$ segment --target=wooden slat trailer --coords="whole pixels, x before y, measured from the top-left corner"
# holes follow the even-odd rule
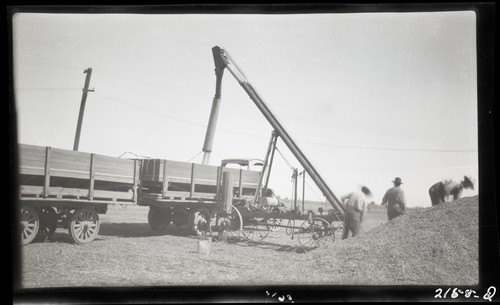
[[[141,189],[138,204],[151,207],[148,216],[148,222],[153,229],[160,231],[165,231],[171,222],[177,226],[187,225],[192,233],[196,235],[203,235],[211,232],[214,227],[213,221],[217,222],[227,210],[230,214],[232,204],[242,204],[254,198],[260,178],[260,172],[241,168],[229,168],[225,167],[156,159],[143,159],[141,170]],[[230,188],[231,195],[225,201],[222,196],[228,192],[223,190],[223,177],[228,173],[234,178],[224,186],[224,190]],[[239,164],[249,167],[249,160],[241,160]]]
[[[234,168],[224,168],[221,173],[221,167],[160,159],[147,159],[133,160],[42,146],[19,144],[19,161],[20,227],[22,244],[27,244],[33,241],[44,241],[52,235],[58,226],[67,228],[73,241],[78,244],[92,243],[99,231],[99,214],[106,213],[108,204],[137,204],[150,207],[148,222],[153,229],[164,232],[171,222],[177,226],[187,225],[193,234],[200,235],[211,232],[211,220],[228,208],[223,206],[217,196],[222,182],[221,178],[224,173],[230,173],[236,178],[231,181],[233,195],[225,201],[229,206],[254,198],[261,172]]]
[[[105,214],[109,204],[136,204],[149,207],[148,222],[155,231],[166,231],[171,222],[177,226],[187,226],[193,235],[217,234],[226,236],[242,235],[248,239],[256,241],[264,239],[272,228],[285,227],[292,234],[298,235],[299,242],[304,245],[315,244],[334,238],[338,229],[335,215],[319,215],[301,214],[296,210],[288,210],[275,199],[262,195],[263,171],[249,170],[250,159],[233,159],[223,160],[220,166],[207,165],[159,159],[148,159],[134,160],[48,147],[19,144],[19,179],[21,240],[23,245],[34,241],[44,241],[52,235],[58,226],[67,228],[72,239],[77,244],[91,243],[99,233],[99,214]],[[227,164],[237,164],[241,168],[229,168]],[[301,226],[295,226],[295,220],[303,221]],[[277,220],[288,220],[286,225]]]
[[[99,230],[99,214],[106,213],[108,204],[136,204],[138,199],[140,161],[106,156],[102,155],[34,145],[19,144],[18,148],[19,160],[19,188],[21,244],[27,244],[34,240],[46,240],[60,226],[66,227],[73,241],[78,244],[84,244],[93,241]]]

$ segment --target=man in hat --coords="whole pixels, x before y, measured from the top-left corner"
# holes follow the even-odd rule
[[[341,198],[345,205],[344,228],[342,239],[347,239],[350,231],[353,237],[361,233],[361,225],[363,218],[367,205],[367,198],[372,196],[371,192],[368,187],[364,186],[361,188],[361,192],[357,191],[346,195]]]
[[[465,175],[462,181],[458,182],[451,179],[443,180],[432,185],[429,191],[430,199],[431,197],[432,206],[445,202],[447,198],[453,196],[453,200],[460,199],[462,195],[463,189],[470,189],[474,190],[474,184],[473,179]]]
[[[387,190],[382,200],[382,205],[388,204],[387,208],[388,218],[390,220],[396,217],[405,213],[406,205],[405,195],[403,189],[399,186],[403,183],[400,177],[396,177],[393,182],[395,186]]]

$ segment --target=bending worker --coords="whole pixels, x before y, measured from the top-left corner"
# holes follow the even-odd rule
[[[388,204],[387,212],[388,214],[388,219],[390,220],[396,217],[405,213],[406,205],[405,195],[403,190],[400,186],[402,182],[401,178],[397,177],[393,180],[394,185],[395,186],[387,190],[382,200],[382,205]]]
[[[361,225],[363,218],[367,205],[367,197],[372,197],[371,191],[365,186],[361,187],[361,192],[357,191],[346,195],[341,198],[342,202],[345,202],[345,206],[344,229],[342,239],[347,239],[350,231],[351,231],[353,237],[357,235],[361,232]]]
[[[460,199],[462,195],[463,189],[470,189],[474,190],[474,184],[471,178],[465,175],[463,181],[458,182],[451,179],[441,181],[436,183],[429,189],[429,193],[431,200],[433,206],[445,202],[447,197],[453,196],[453,200]]]

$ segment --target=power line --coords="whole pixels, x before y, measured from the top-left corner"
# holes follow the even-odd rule
[[[117,100],[101,93],[95,92],[93,94],[100,96],[109,101],[112,102],[141,110],[142,111],[160,116],[169,118],[175,120],[194,125],[205,128],[208,126],[206,124],[202,124],[188,120],[177,118],[179,117],[170,116],[160,112],[154,111],[149,109],[126,103]],[[235,134],[249,136],[249,137],[268,138],[265,136],[252,134],[240,132],[224,129],[219,128],[216,130],[223,132]],[[100,91],[103,92],[102,88]]]
[[[345,149],[357,149],[372,150],[389,151],[412,152],[427,152],[450,153],[478,153],[477,149],[473,150],[469,149],[431,149],[409,148],[395,148],[387,147],[365,146],[342,145],[329,143],[325,143],[304,141],[303,143],[314,145],[319,145]],[[159,112],[121,102],[102,94],[94,93],[113,102],[119,103],[134,108],[139,109],[145,112],[151,113],[179,121],[201,127],[206,128],[206,125],[172,116],[167,115]],[[23,62],[18,64],[23,65],[27,65],[45,67],[74,70],[81,70],[81,68],[72,67],[66,66],[67,67],[52,64],[48,65],[38,63],[36,64]],[[61,91],[66,90],[79,90],[82,88],[76,87],[74,88],[17,88],[16,90],[26,91],[47,90]],[[265,136],[247,133],[224,129],[218,129],[218,131],[251,137],[268,138]],[[163,89],[160,85],[155,83],[138,78],[137,80],[158,88]],[[300,116],[301,120],[312,120],[311,118],[307,118]],[[296,115],[285,114],[285,116],[292,117]],[[108,72],[102,71],[106,74]],[[329,122],[330,125],[333,122]]]
[[[328,143],[324,143],[304,141],[303,143],[311,144],[316,145],[322,145],[335,147],[339,148],[354,149],[380,150],[393,151],[397,151],[420,152],[452,152],[469,153],[478,152],[478,150],[462,150],[440,149],[425,149],[407,148],[409,149],[401,148],[376,147],[372,146],[355,146],[341,145]]]
[[[382,147],[368,146],[361,146],[343,145],[328,143],[313,142],[307,141],[302,142],[306,144],[327,146],[345,149],[356,149],[373,150],[411,152],[428,152],[451,153],[470,153],[479,152],[476,150],[463,150],[441,149],[437,149],[399,148]],[[110,101],[130,107],[134,108],[150,113],[186,123],[194,125],[201,127],[206,128],[207,124],[202,124],[172,116],[167,115],[163,113],[140,107],[119,101],[115,99],[97,92],[94,93]],[[230,130],[222,129],[219,128],[218,131],[240,135],[248,136],[250,137],[267,138],[266,136],[247,133]]]
[[[25,62],[22,62],[18,63],[14,63],[15,67],[16,65],[27,66],[35,66],[53,69],[58,68],[56,69],[60,69],[80,71],[84,69],[83,67],[76,67],[62,66],[54,64],[32,63]]]
[[[69,88],[16,88],[15,90],[25,91],[34,90],[58,90],[56,91],[63,90],[79,90],[83,89],[81,87],[77,87],[71,88],[67,87]]]
[[[177,117],[167,115],[163,113],[155,111],[145,108],[130,104],[115,100],[115,99],[97,92],[95,92],[95,94],[106,99],[106,100],[133,108],[138,109],[145,112],[157,115],[186,123],[199,126],[202,127],[206,127],[206,125],[197,123],[192,121],[181,119]]]

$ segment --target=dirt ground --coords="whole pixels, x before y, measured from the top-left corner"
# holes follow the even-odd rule
[[[209,255],[198,253],[199,238],[186,235],[186,229],[171,225],[167,234],[158,234],[151,229],[147,222],[148,207],[111,205],[107,214],[101,216],[102,222],[98,238],[88,245],[73,245],[64,229],[58,229],[50,241],[43,243],[31,243],[21,248],[22,282],[24,288],[61,287],[104,287],[208,285],[212,286],[273,285],[348,285],[357,284],[380,285],[426,285],[430,284],[473,285],[478,283],[478,211],[477,196],[431,208],[419,209],[388,222],[385,209],[379,206],[369,210],[364,225],[364,233],[356,237],[330,243],[304,254],[296,238],[292,240],[284,228],[270,234],[266,239],[260,242],[248,242],[241,238],[227,242],[211,242]]]

